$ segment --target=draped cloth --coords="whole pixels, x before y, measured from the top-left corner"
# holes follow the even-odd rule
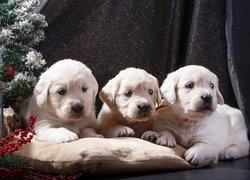
[[[184,0],[180,1],[172,0],[142,0],[138,1],[130,0],[48,0],[41,9],[41,13],[45,15],[49,25],[46,31],[46,39],[37,48],[43,55],[49,65],[61,59],[69,58],[81,61],[91,69],[101,88],[113,77],[121,70],[131,66],[144,69],[159,79],[159,85],[166,77],[167,73],[171,72],[183,66],[191,64],[203,65],[215,73],[219,79],[219,88],[224,97],[226,103],[235,107],[239,107],[243,112],[246,118],[249,122],[250,116],[249,100],[250,96],[249,87],[250,89],[250,81],[247,77],[247,73],[250,66],[248,44],[250,38],[249,25],[249,20],[250,13],[247,9],[250,4],[247,0],[240,1],[224,0],[219,1],[215,0],[203,1],[205,0]],[[97,113],[101,106],[101,101],[97,98]]]

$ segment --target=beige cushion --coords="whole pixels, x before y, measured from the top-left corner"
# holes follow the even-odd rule
[[[78,173],[85,175],[123,174],[144,172],[166,170],[175,170],[197,168],[197,167],[192,166],[181,157],[186,150],[178,145],[176,148],[169,148],[161,146],[136,138],[127,138],[86,138],[67,143],[56,144],[36,141],[34,137],[32,142],[25,145],[18,151],[15,154],[26,158],[30,162],[34,169],[42,172],[68,175]],[[212,159],[206,161],[201,167],[209,165],[212,161]]]

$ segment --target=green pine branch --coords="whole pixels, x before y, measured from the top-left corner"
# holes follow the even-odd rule
[[[15,21],[12,20],[16,17],[14,14],[8,14],[9,12],[10,11],[14,9],[17,5],[17,1],[15,0],[9,0],[11,1],[5,0],[1,0],[0,9],[0,25],[3,27],[9,24],[11,24]]]
[[[43,30],[47,25],[47,23],[44,16],[38,13],[33,12],[35,8],[39,5],[39,0],[0,0],[1,4],[0,5],[0,81],[5,82],[4,97],[4,106],[8,106],[13,104],[17,99],[24,99],[32,93],[35,84],[38,76],[39,76],[39,72],[43,71],[43,66],[45,62],[40,54],[33,49],[33,46],[36,45],[45,38]]]

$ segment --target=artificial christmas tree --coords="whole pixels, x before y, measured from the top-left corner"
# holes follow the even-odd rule
[[[0,136],[2,137],[7,134],[3,131],[7,129],[3,127],[8,123],[3,121],[3,108],[12,107],[13,109],[18,111],[18,103],[30,96],[38,77],[43,69],[46,63],[41,54],[34,49],[34,46],[44,39],[44,34],[43,30],[47,25],[47,23],[44,16],[35,11],[39,6],[39,0],[0,0],[0,120],[1,124],[0,131]],[[19,160],[16,159],[10,154],[17,150],[25,143],[31,140],[33,133],[32,127],[25,131],[12,129],[13,133],[11,133],[5,138],[1,138],[0,147],[0,158],[1,166],[5,165],[7,167],[12,164],[18,163]],[[19,140],[14,140],[14,136],[20,136]],[[34,126],[32,122],[30,125]]]
[[[18,107],[18,103],[31,95],[34,86],[41,71],[46,63],[44,59],[42,59],[42,55],[33,48],[34,46],[44,39],[44,34],[43,30],[47,25],[47,23],[44,16],[35,11],[39,6],[39,0],[0,0],[1,4],[0,5],[0,110],[1,126],[3,123],[2,119],[3,117],[2,108],[10,106],[16,110]]]
[[[32,47],[37,44],[44,39],[44,34],[43,30],[47,25],[46,21],[44,16],[34,11],[39,4],[39,0],[1,0],[0,11],[0,26],[1,24],[0,33],[0,80],[5,83],[5,87],[3,90],[3,102],[4,106],[12,105],[14,101],[20,98],[24,99],[31,93],[40,71],[46,63],[42,58],[42,55]]]

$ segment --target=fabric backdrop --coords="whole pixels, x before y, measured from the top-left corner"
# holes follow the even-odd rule
[[[48,64],[48,66],[61,59],[69,58],[78,60],[83,62],[91,69],[99,84],[100,89],[113,77],[121,70],[127,67],[136,67],[144,69],[159,79],[159,85],[166,77],[167,73],[171,72],[185,65],[194,64],[202,65],[210,69],[219,77],[220,83],[220,90],[224,97],[226,103],[236,107],[240,107],[248,120],[250,119],[249,102],[250,92],[249,94],[250,81],[246,78],[248,70],[250,66],[248,59],[250,52],[247,47],[250,38],[248,29],[249,23],[244,13],[250,14],[244,6],[250,5],[249,1],[203,0],[184,0],[180,1],[172,0],[125,0],[47,0],[41,11],[47,18],[49,25],[46,31],[46,39],[36,48],[42,53]],[[102,104],[97,97],[97,113]]]

